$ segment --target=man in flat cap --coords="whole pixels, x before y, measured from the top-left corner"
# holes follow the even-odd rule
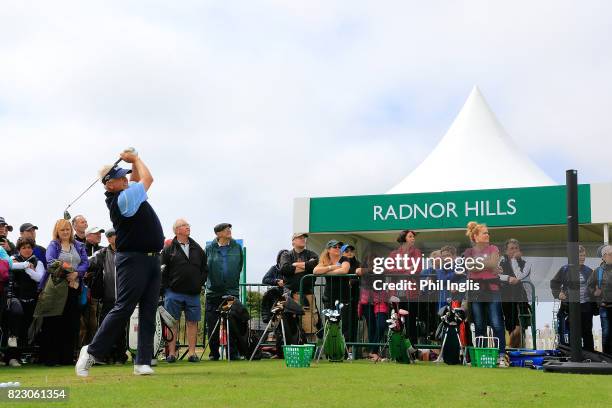
[[[205,306],[206,314],[206,325],[210,351],[209,359],[214,360],[220,359],[219,346],[219,327],[215,331],[219,317],[218,309],[223,301],[223,296],[229,295],[239,298],[239,284],[243,263],[243,254],[241,245],[232,238],[232,225],[228,223],[222,223],[213,227],[216,237],[205,249],[208,266],[208,275],[206,283],[206,302]],[[230,359],[238,358],[235,340],[230,337]]]

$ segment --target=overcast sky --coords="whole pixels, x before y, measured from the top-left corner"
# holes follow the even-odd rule
[[[3,1],[0,10],[0,137],[3,154],[1,215],[16,228],[25,221],[39,225],[39,242],[47,246],[54,221],[62,216],[63,208],[95,179],[98,168],[115,160],[123,147],[135,145],[156,179],[149,195],[169,237],[174,219],[185,216],[192,224],[192,237],[201,242],[212,239],[214,223],[233,222],[235,236],[244,239],[249,251],[249,281],[258,281],[282,247],[290,247],[293,197],[384,193],[417,166],[445,133],[474,85],[478,85],[506,130],[518,145],[556,181],[563,182],[565,168],[579,168],[581,182],[610,181],[610,150],[612,91],[612,2],[602,1],[425,2],[399,1],[178,1]],[[70,212],[85,214],[91,225],[110,226],[101,185],[97,185]]]

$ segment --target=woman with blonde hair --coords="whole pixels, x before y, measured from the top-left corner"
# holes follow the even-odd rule
[[[318,265],[314,268],[313,273],[317,275],[336,276],[348,274],[350,269],[350,263],[346,258],[342,258],[341,248],[344,244],[336,240],[330,240],[320,255]],[[325,289],[323,299],[326,308],[332,308],[335,301],[338,300],[343,303],[349,302],[349,280],[345,278],[326,277]]]
[[[74,239],[73,230],[69,221],[61,219],[56,222],[54,227],[51,241],[46,252],[48,268],[39,286],[42,290],[34,316],[43,317],[40,341],[40,362],[48,366],[61,365],[73,365],[74,361],[76,341],[79,330],[80,317],[79,304],[83,277],[89,266],[85,245]],[[61,290],[64,285],[66,289]]]
[[[470,258],[474,260],[468,264],[475,264],[473,268],[468,269],[469,279],[479,284],[479,290],[470,292],[469,297],[476,336],[486,336],[487,324],[492,327],[494,335],[499,339],[499,354],[498,363],[500,367],[509,367],[505,357],[505,331],[501,303],[500,283],[499,276],[500,271],[499,264],[500,258],[499,249],[494,245],[490,244],[490,237],[487,225],[472,221],[467,224],[466,235],[472,243],[472,247],[467,249],[463,255],[465,259]]]

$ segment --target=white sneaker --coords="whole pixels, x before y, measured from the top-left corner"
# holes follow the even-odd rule
[[[95,362],[95,358],[88,353],[88,345],[84,345],[80,351],[79,357],[75,366],[76,375],[82,377],[87,377],[89,374],[89,370]]]
[[[154,370],[148,365],[134,365],[134,375],[150,375],[154,374]]]
[[[498,367],[501,368],[507,368],[510,366],[504,357],[500,357],[498,360]]]
[[[10,336],[7,341],[7,346],[10,348],[16,348],[17,346],[17,337],[15,336]]]
[[[21,365],[17,359],[10,359],[8,365],[11,367],[21,367]]]

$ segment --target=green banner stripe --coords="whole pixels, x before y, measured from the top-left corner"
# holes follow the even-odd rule
[[[539,187],[430,193],[314,198],[310,198],[310,232],[378,231],[408,229],[441,229],[464,228],[468,222],[473,220],[493,227],[512,226],[561,225],[566,223],[566,186]],[[579,223],[591,223],[590,185],[579,185]]]

